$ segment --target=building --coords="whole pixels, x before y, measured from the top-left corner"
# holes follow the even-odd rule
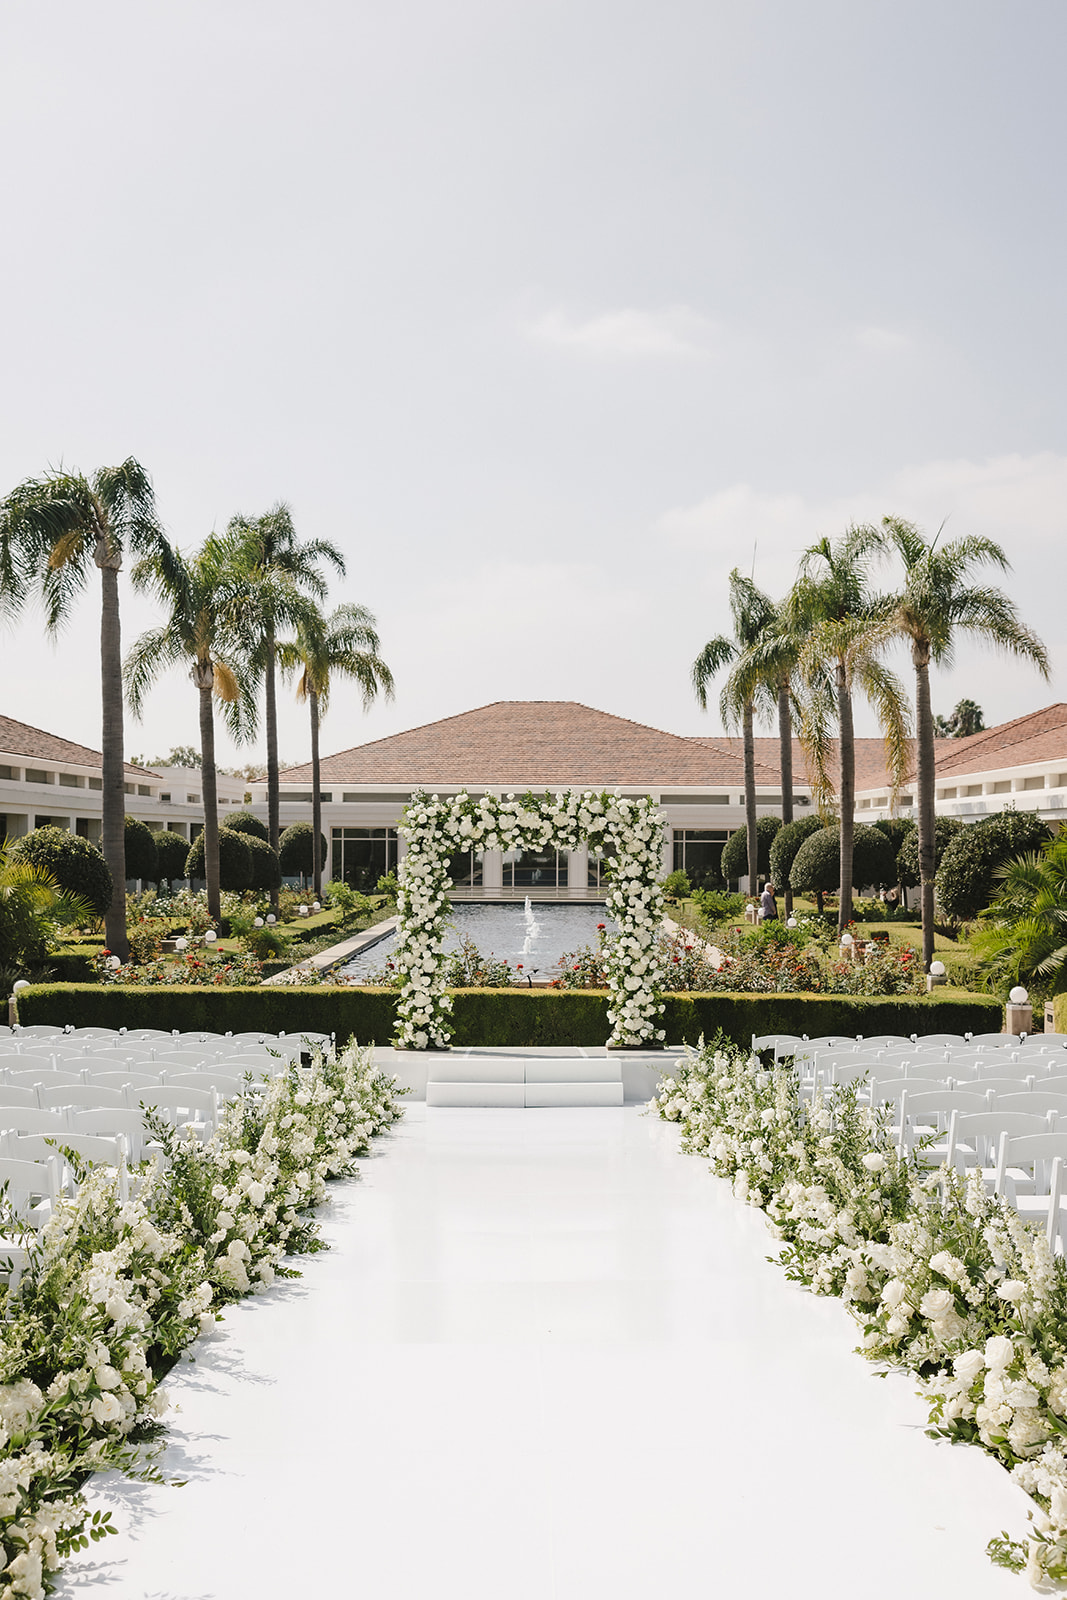
[[[8,717],[0,716],[0,837],[16,838],[41,825],[56,825],[99,843],[102,817],[102,758],[99,752]],[[179,768],[151,770],[126,763],[125,768],[126,813],[144,821],[153,831],[170,830],[190,840],[202,829],[204,818],[199,770]],[[219,775],[220,817],[243,804],[247,787],[244,779]]]

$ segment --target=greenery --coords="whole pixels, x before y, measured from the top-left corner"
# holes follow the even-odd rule
[[[1025,855],[995,870],[999,890],[993,903],[983,914],[984,928],[974,940],[976,955],[985,963],[1003,995],[1017,982],[1029,987],[1035,1000],[1067,991],[1067,834],[1061,832],[1040,851]]]
[[[906,831],[897,853],[897,881],[902,887],[913,888],[920,884],[919,857],[919,839],[918,828],[912,824]],[[935,870],[940,864],[949,843],[966,826],[960,819],[949,816],[936,816],[934,825],[935,835],[934,854]]]
[[[125,863],[127,878],[155,884],[159,877],[159,862],[156,836],[143,820],[127,815],[125,819]]]
[[[64,891],[54,876],[43,865],[17,858],[9,848],[0,844],[0,970],[7,981],[6,994],[11,984],[41,962],[52,946],[59,929],[76,918],[92,915],[86,903]]]
[[[472,938],[466,937],[461,940],[460,949],[449,956],[445,968],[447,986],[454,989],[465,988],[501,988],[511,984],[515,976],[507,962],[492,955],[482,956]]]
[[[225,825],[230,830],[258,838],[264,842],[269,843],[269,833],[266,823],[249,811],[245,810],[231,814],[226,818]]]
[[[985,730],[984,718],[982,708],[974,701],[966,698],[958,701],[950,716],[935,715],[933,719],[935,736],[942,739],[951,738],[965,738]]]
[[[281,872],[286,876],[300,876],[304,881],[313,877],[315,871],[313,842],[315,834],[311,824],[303,821],[290,825],[281,835],[279,849]],[[320,832],[319,837],[320,868],[325,865],[328,849],[326,838]]]
[[[736,880],[748,873],[749,863],[746,823],[730,835],[722,852],[721,871],[724,879],[728,881]],[[759,817],[756,824],[757,854],[757,877],[767,877],[770,872],[770,854],[773,842],[782,827],[780,818],[769,816]],[[749,893],[756,893],[756,883],[749,883]]]
[[[777,887],[791,886],[791,872],[794,860],[802,844],[825,825],[818,814],[809,814],[804,817],[784,825],[776,832],[770,847],[768,866],[770,878]]]
[[[678,901],[688,898],[692,892],[691,883],[685,871],[677,870],[667,874],[663,884],[663,890],[665,898],[670,901]]]
[[[372,901],[366,896],[351,888],[343,879],[333,879],[325,886],[323,897],[326,903],[339,913],[343,927],[358,917],[363,916],[372,908]]]
[[[188,841],[180,835],[170,830],[163,830],[154,835],[157,852],[158,866],[158,881],[162,883],[170,883],[185,876],[185,866],[189,848]]]
[[[111,872],[100,851],[86,839],[55,826],[49,825],[31,831],[17,840],[11,848],[12,860],[30,863],[41,868],[52,877],[63,891],[84,901],[95,918],[103,917],[111,906],[113,895]]]
[[[238,891],[248,890],[252,883],[252,855],[248,835],[232,832],[224,828],[219,831],[218,839],[219,861],[219,880],[221,888]],[[187,855],[185,876],[191,879],[203,879],[205,875],[204,856],[204,836],[202,832],[197,837]]]
[[[692,896],[692,902],[711,929],[727,921],[733,921],[742,916],[748,900],[748,896],[709,889],[697,889]]]
[[[964,828],[946,847],[936,877],[937,900],[946,916],[956,922],[971,920],[993,902],[997,887],[996,872],[1014,857],[1041,847],[1050,837],[1050,830],[1034,813],[1006,811]]]
[[[250,830],[241,834],[250,852],[251,870],[251,879],[250,886],[252,890],[264,890],[272,894],[277,892],[281,885],[281,868],[278,855],[271,847],[269,843]],[[224,832],[230,831],[228,823]]]
[[[835,827],[825,827],[810,835],[797,852],[791,871],[792,886],[795,893],[814,892],[821,906],[821,895],[837,890],[840,879],[840,833]],[[873,826],[856,825],[853,836],[853,882],[861,886],[886,887],[896,882],[896,864],[891,844],[884,834]]]

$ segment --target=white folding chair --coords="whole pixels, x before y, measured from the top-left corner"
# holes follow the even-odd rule
[[[999,1144],[995,1177],[994,1192],[1015,1204],[1017,1197],[1017,1187],[1011,1175],[1013,1168],[1031,1168],[1035,1195],[1049,1194],[1052,1162],[1058,1157],[1067,1157],[1067,1131],[1041,1134],[1013,1137],[1007,1133],[1002,1134]]]
[[[34,1025],[19,1026],[15,1031],[15,1037],[20,1038],[46,1038],[63,1035],[64,1030],[61,1026],[54,1024],[32,1024]]]
[[[900,1100],[900,1147],[902,1151],[912,1146],[917,1140],[930,1134],[947,1134],[949,1119],[953,1111],[976,1114],[991,1108],[991,1102],[983,1095],[972,1091],[944,1088],[917,1093],[905,1089]],[[945,1158],[945,1146],[943,1141],[923,1151],[924,1159],[939,1165]]]
[[[8,1081],[11,1086],[24,1086],[31,1087],[41,1083],[56,1086],[71,1086],[85,1082],[84,1076],[79,1072],[62,1071],[56,1069],[46,1070],[33,1068],[23,1071],[8,1073]]]
[[[144,1108],[165,1117],[176,1127],[191,1126],[198,1135],[209,1136],[217,1125],[219,1108],[218,1097],[213,1089],[195,1088],[176,1088],[162,1086],[135,1091],[136,1101]]]
[[[127,1085],[136,1090],[160,1087],[165,1074],[150,1072],[135,1072],[127,1070],[109,1070],[109,1071],[93,1075],[91,1082],[92,1086],[125,1088]]]
[[[0,1122],[7,1108],[18,1107],[38,1107],[40,1103],[34,1086],[14,1086],[0,1083]]]
[[[78,1085],[54,1087],[50,1084],[39,1084],[37,1090],[38,1102],[42,1108],[61,1108],[82,1107],[86,1108],[125,1107],[128,1101],[122,1088],[91,1083]]]
[[[1046,1190],[1015,1198],[1015,1208],[1023,1220],[1037,1226],[1043,1226],[1050,1249],[1055,1253],[1064,1253],[1064,1215],[1063,1208],[1065,1200],[1064,1157],[1055,1155],[1049,1165]]]
[[[27,1222],[39,1232],[51,1215],[58,1198],[58,1162],[53,1159],[46,1161],[26,1161],[0,1155],[0,1187],[5,1188],[7,1200],[21,1220]],[[0,1270],[10,1263],[9,1289],[14,1291],[28,1259],[27,1247],[20,1237],[0,1237]]]
[[[123,1204],[129,1197],[125,1139],[121,1134],[112,1137],[69,1132],[63,1134],[58,1146],[51,1145],[45,1136],[32,1134],[6,1134],[4,1154],[21,1160],[44,1162],[57,1157],[58,1183],[59,1192],[76,1194],[79,1186],[75,1171],[65,1157],[65,1151],[69,1149],[88,1163],[113,1167],[118,1170],[118,1197]]]
[[[113,1138],[120,1135],[125,1139],[129,1162],[136,1163],[142,1159],[145,1134],[143,1118],[139,1110],[132,1110],[127,1107],[97,1107],[93,1108],[72,1108],[68,1113],[70,1131],[75,1134],[100,1135]]]
[[[41,1050],[23,1052],[3,1058],[4,1075],[10,1081],[10,1073],[36,1068],[40,1070],[51,1071],[55,1069],[56,1063],[55,1055]]]
[[[1012,1034],[986,1032],[971,1035],[967,1042],[971,1045],[977,1047],[985,1047],[994,1049],[1006,1047],[1009,1043],[1014,1045],[1018,1043],[1018,1035]]]
[[[1067,1092],[1048,1093],[1042,1084],[1028,1090],[1009,1093],[996,1092],[996,1108],[1008,1111],[1025,1111],[1030,1109],[1044,1113],[1055,1111],[1058,1116],[1067,1118]]]
[[[196,1089],[215,1090],[220,1098],[231,1099],[245,1092],[246,1086],[240,1078],[213,1072],[208,1068],[203,1071],[168,1075],[166,1087],[170,1089]]]
[[[1010,1137],[1035,1136],[1055,1131],[1055,1113],[1043,1113],[1035,1107],[1029,1111],[1005,1111],[999,1103],[994,1109],[982,1113],[953,1112],[950,1120],[945,1161],[963,1170],[978,1166],[988,1189],[995,1185],[1000,1141],[1004,1134]],[[1017,1194],[1033,1192],[1033,1181],[1023,1167],[1016,1167],[1009,1174]]]
[[[43,1108],[36,1104],[32,1106],[0,1108],[0,1127],[6,1132],[49,1135],[60,1137],[69,1124],[65,1108]]]

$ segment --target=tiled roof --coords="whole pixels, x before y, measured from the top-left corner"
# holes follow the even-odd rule
[[[937,773],[939,778],[1033,764],[1056,763],[1067,764],[1067,704],[1058,703],[1026,716],[966,738],[941,741],[938,752]]]
[[[571,702],[498,702],[327,757],[320,763],[323,784],[486,785],[516,788],[567,786],[698,786],[744,784],[740,743],[685,738]],[[309,763],[283,772],[282,784],[308,783],[312,777]],[[769,769],[760,773],[760,783],[773,783],[777,772]]]
[[[102,753],[5,716],[0,715],[0,752],[38,760],[59,762],[73,765],[100,768],[102,764]],[[125,773],[135,777],[156,777],[155,772],[125,763]]]

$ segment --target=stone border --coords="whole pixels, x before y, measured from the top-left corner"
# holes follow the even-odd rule
[[[395,915],[359,933],[264,980],[263,986],[284,984],[288,974],[294,971],[317,971],[320,975],[345,961],[382,941],[398,927],[399,917]]]

